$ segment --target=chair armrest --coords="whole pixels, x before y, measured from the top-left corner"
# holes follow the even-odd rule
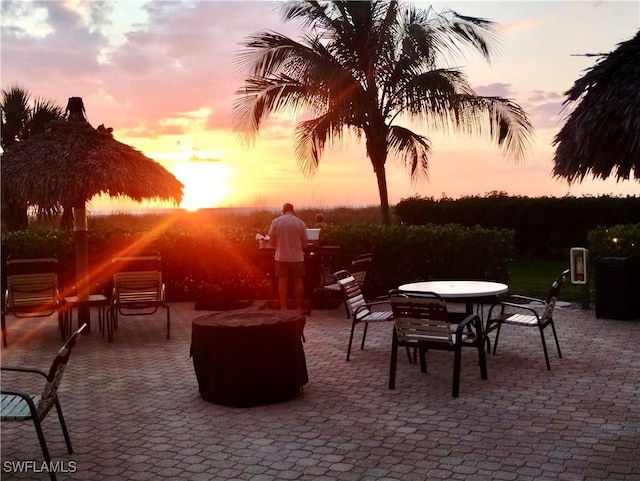
[[[488,313],[487,319],[492,321],[493,317],[492,315],[494,307],[500,307],[500,313],[503,313],[505,307],[510,307],[516,309],[524,310],[529,312],[539,318],[539,313],[533,308],[529,306],[521,304],[506,301],[502,301],[491,306]],[[535,298],[529,298],[535,301]],[[522,299],[527,297],[521,296]],[[541,303],[544,305],[544,301]]]
[[[0,368],[1,371],[17,372],[28,373],[32,373],[41,375],[46,378],[47,374],[41,370],[33,368],[17,367],[8,366],[4,366]]]
[[[24,399],[28,402],[32,402],[31,396],[25,393],[19,391],[15,391],[10,389],[1,389],[0,394],[5,395],[13,395],[18,396]]]
[[[385,304],[389,304],[389,300],[382,300],[380,301],[375,301],[367,302],[359,306],[353,313],[354,317],[355,316],[362,310],[370,307],[373,306]]]
[[[389,295],[385,295],[381,296],[377,296],[370,300],[372,301],[369,302],[384,303],[389,303]]]
[[[467,326],[475,321],[481,325],[480,317],[476,314],[470,314],[456,326],[456,342],[460,341],[463,333]],[[477,330],[477,325],[476,328]]]
[[[514,294],[509,296],[505,299],[504,298],[503,302],[511,302],[512,304],[516,304],[519,302],[512,302],[515,301],[527,301],[531,303],[536,303],[545,304],[545,301],[542,299],[526,296]]]

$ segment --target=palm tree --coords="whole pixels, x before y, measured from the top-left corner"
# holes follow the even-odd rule
[[[2,114],[2,122],[1,145],[4,152],[11,150],[17,143],[23,142],[34,135],[44,133],[47,123],[53,120],[62,120],[64,116],[64,109],[51,100],[40,97],[35,98],[32,102],[32,95],[25,89],[16,85],[2,91],[2,100],[0,106]],[[28,226],[27,209],[28,203],[7,183],[2,184],[2,220],[5,228],[9,230],[25,230]],[[38,207],[43,210],[57,210],[58,205]]]
[[[321,1],[305,0],[282,4],[284,21],[297,20],[310,31],[300,42],[274,32],[264,31],[248,37],[236,60],[246,79],[234,108],[235,127],[247,141],[253,141],[263,122],[272,113],[304,113],[307,117],[297,125],[295,135],[298,163],[305,175],[316,173],[325,145],[342,141],[348,131],[365,138],[366,151],[375,172],[380,197],[382,222],[388,225],[391,221],[385,168],[389,153],[407,166],[413,182],[427,178],[431,143],[428,137],[415,132],[406,126],[410,120],[421,120],[423,125],[436,131],[483,135],[502,146],[506,155],[521,159],[530,143],[532,128],[523,109],[506,98],[477,96],[462,71],[447,66],[445,60],[462,58],[465,49],[477,50],[488,60],[497,41],[496,24],[486,19],[463,16],[449,9],[436,14],[433,9],[416,9],[413,5],[387,0],[357,1]]]

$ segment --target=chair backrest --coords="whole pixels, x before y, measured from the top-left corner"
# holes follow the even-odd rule
[[[114,286],[121,302],[141,302],[158,300],[160,296],[162,287],[162,276],[160,271],[148,271],[128,272],[118,272],[114,274]]]
[[[365,316],[370,313],[369,309],[361,307],[366,303],[362,292],[360,284],[356,281],[355,277],[345,270],[334,273],[337,279],[343,295],[346,307],[350,317],[353,317],[355,312],[357,311],[357,317],[360,318]]]
[[[122,272],[161,271],[162,265],[161,255],[155,251],[150,251],[148,252],[142,252],[134,256],[115,256],[112,260],[114,272]]]
[[[372,253],[368,253],[359,255],[353,260],[351,265],[349,271],[359,285],[362,286],[364,283],[366,276],[368,270],[372,261],[373,257]]]
[[[552,314],[559,296],[561,288],[568,275],[570,271],[569,269],[566,269],[554,280],[551,286],[547,296],[544,311],[542,317],[545,319],[549,318]]]
[[[132,307],[139,305],[143,307],[147,304],[161,301],[163,293],[163,288],[160,253],[154,252],[147,252],[137,256],[121,257],[115,257],[113,261],[114,273],[113,277],[114,287],[114,294],[119,305],[125,305]]]
[[[70,357],[72,349],[76,344],[80,335],[86,328],[88,324],[84,324],[77,330],[76,330],[60,349],[50,368],[46,378],[46,382],[37,406],[38,411],[48,409],[55,400],[60,383],[66,366]]]
[[[7,276],[6,310],[19,317],[49,316],[59,307],[59,300],[57,269],[57,258],[15,258],[9,257],[6,262]]]
[[[454,344],[446,303],[438,294],[430,292],[418,293],[397,293],[390,293],[389,299],[394,318],[396,336],[400,342],[411,342],[421,341],[436,342],[450,345]]]

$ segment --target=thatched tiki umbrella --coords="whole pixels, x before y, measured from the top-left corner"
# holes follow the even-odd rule
[[[570,182],[581,181],[589,174],[596,178],[607,179],[611,174],[618,180],[631,178],[640,179],[640,30],[634,38],[619,44],[614,51],[606,55],[566,92],[565,108],[578,102],[552,144],[556,146],[553,176],[565,178]]]
[[[44,134],[34,136],[14,146],[2,156],[2,179],[9,183],[28,200],[41,206],[51,206],[59,203],[64,206],[72,206],[74,210],[74,236],[76,247],[76,285],[80,302],[79,317],[80,322],[89,322],[89,305],[82,302],[88,300],[89,292],[88,246],[86,202],[97,194],[105,193],[113,197],[128,197],[135,200],[154,199],[181,201],[183,185],[169,172],[159,164],[132,147],[115,140],[111,133],[112,129],[105,129],[102,125],[95,129],[85,119],[82,98],[72,96],[67,107],[68,121],[52,121]]]

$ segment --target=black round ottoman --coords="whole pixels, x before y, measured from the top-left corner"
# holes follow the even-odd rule
[[[251,406],[273,403],[289,399],[298,394],[302,386],[308,382],[308,376],[302,339],[305,322],[305,315],[279,310],[257,310],[236,312],[231,311],[200,316],[192,321],[192,335],[191,352],[200,393],[205,400],[219,404],[233,406]]]

